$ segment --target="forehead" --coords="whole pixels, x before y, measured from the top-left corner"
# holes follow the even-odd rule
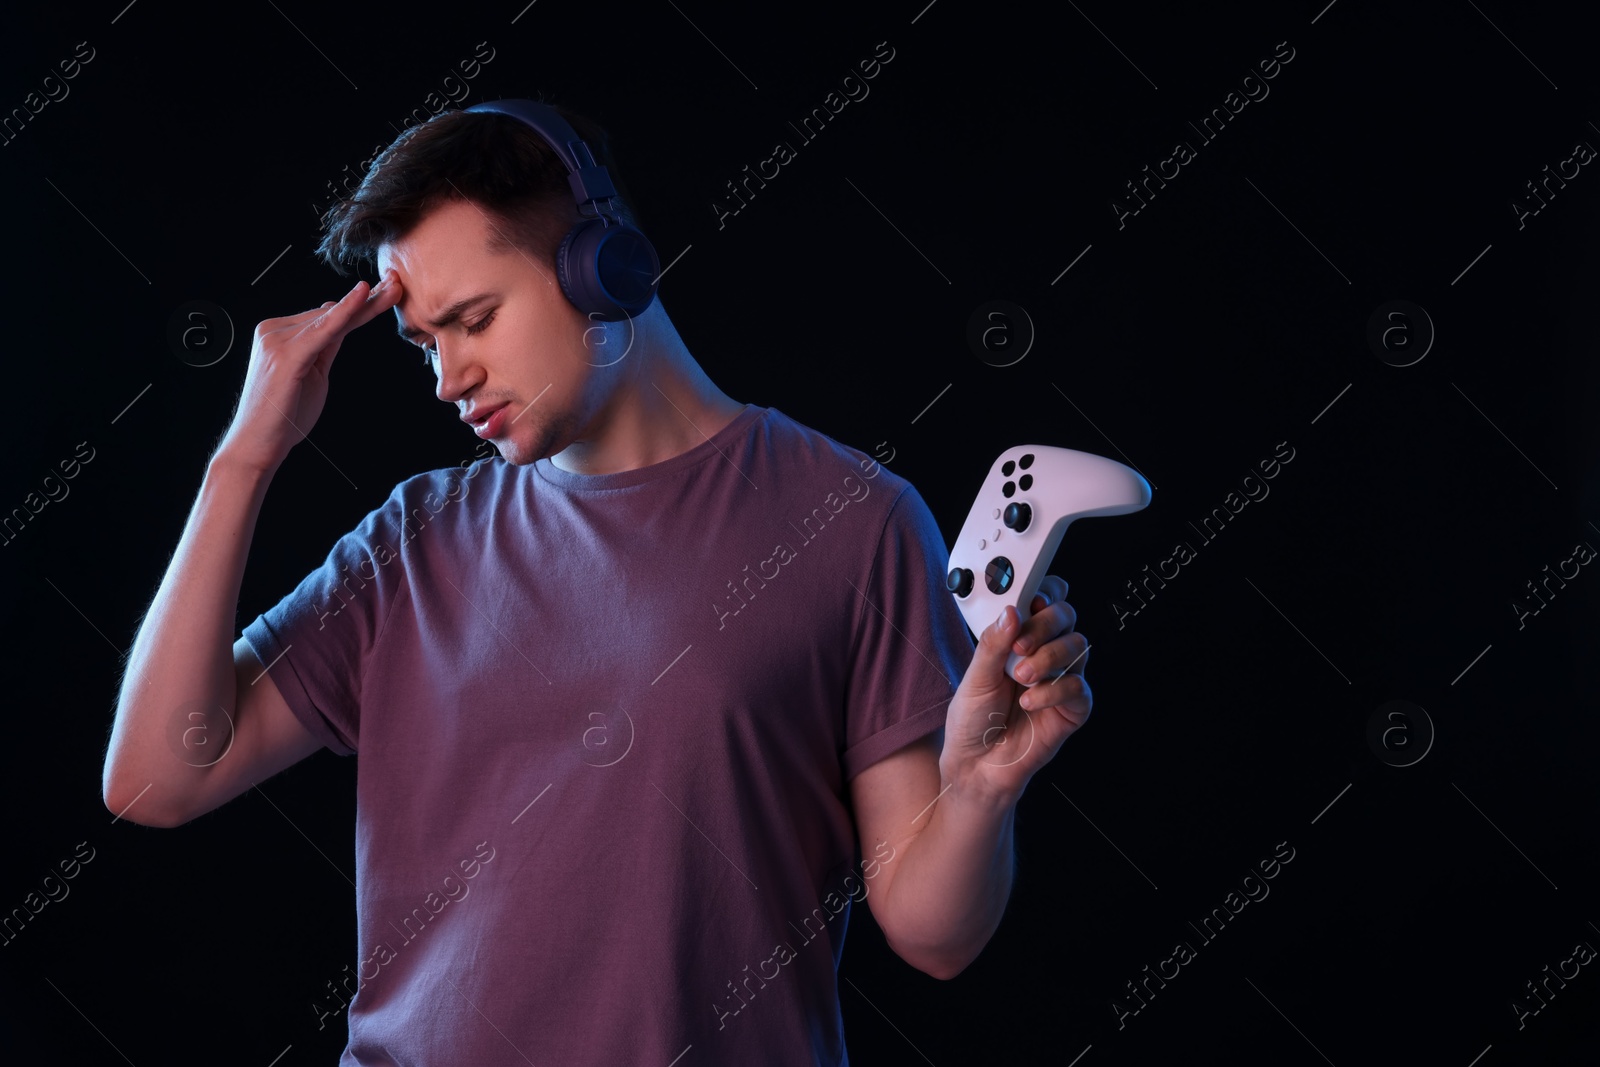
[[[517,284],[518,257],[493,253],[487,247],[491,223],[476,205],[452,201],[432,211],[407,234],[378,248],[376,259],[379,276],[394,268],[402,285],[401,297],[393,309],[402,336],[409,330],[429,330],[445,310],[468,295],[488,290],[504,290]]]
[[[379,247],[376,259],[380,276],[392,267],[401,275],[401,280],[408,285],[424,285],[433,277],[459,272],[474,265],[481,265],[493,257],[487,252],[488,222],[481,210],[468,202],[450,201],[432,210],[404,235]]]

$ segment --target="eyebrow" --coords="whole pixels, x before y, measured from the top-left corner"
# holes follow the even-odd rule
[[[434,331],[440,330],[458,321],[464,312],[475,305],[497,298],[497,293],[483,292],[458,300],[445,307],[436,322],[430,324]],[[416,326],[407,326],[402,324],[397,326],[397,334],[405,340],[414,342],[415,337],[428,332]]]

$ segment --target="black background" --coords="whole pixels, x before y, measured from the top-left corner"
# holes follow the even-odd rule
[[[1002,926],[980,958],[951,982],[932,980],[891,953],[865,908],[856,908],[839,983],[854,1063],[1592,1064],[1599,1042],[1600,975],[1589,965],[1519,1030],[1510,1002],[1583,941],[1598,946],[1593,652],[1599,579],[1586,567],[1520,628],[1511,602],[1582,543],[1600,545],[1594,422],[1597,185],[1591,164],[1520,225],[1511,203],[1582,141],[1600,146],[1592,38],[1569,6],[1494,3],[1062,6],[652,3],[346,7],[285,0],[226,8],[117,1],[7,14],[0,108],[9,113],[86,40],[95,58],[0,151],[5,204],[6,448],[0,509],[18,507],[85,440],[95,458],[3,548],[8,828],[0,906],[8,914],[83,840],[96,851],[70,888],[0,949],[0,1049],[76,1063],[334,1063],[346,1037],[343,1018],[319,1032],[311,1002],[354,956],[353,863],[353,764],[322,752],[220,809],[173,831],[112,822],[99,783],[123,654],[158,584],[243,379],[254,322],[337,299],[349,286],[311,258],[327,183],[368,157],[484,41],[495,51],[463,101],[542,95],[601,120],[647,229],[671,266],[661,295],[690,349],[721,388],[881,457],[920,489],[950,540],[996,453],[1016,443],[1050,443],[1124,459],[1157,487],[1145,512],[1075,524],[1055,561],[1090,642],[1094,718],[1033,781],[1017,810],[1020,877]],[[346,340],[312,447],[295,448],[266,497],[238,608],[240,626],[280,598],[404,476],[466,460],[477,442],[438,402],[416,352],[379,327]],[[794,161],[720,230],[711,202],[886,40],[895,57]],[[1024,307],[1037,336],[1019,363],[993,367],[967,346],[968,317],[995,298]],[[227,357],[196,368],[166,342],[175,312],[193,299],[221,306],[238,334]],[[1394,768],[1367,741],[1368,720],[1391,699],[1421,706],[1437,734],[1421,761]],[[1437,339],[1384,361],[1365,339],[1373,311],[1400,298],[1425,307]],[[1211,544],[1190,529],[1283,441],[1295,457]],[[1210,145],[1189,129],[1282,42],[1295,55]],[[1295,856],[1212,944],[1190,930],[1283,841]],[[1113,1001],[1184,939],[1199,955],[1120,1029]],[[1112,202],[1181,140],[1198,156],[1120,228]],[[1111,603],[1182,541],[1198,556],[1120,627]]]

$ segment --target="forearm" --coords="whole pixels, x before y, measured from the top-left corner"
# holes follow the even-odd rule
[[[204,728],[206,740],[221,749],[226,743],[227,719],[234,715],[237,697],[232,650],[237,602],[250,542],[271,473],[236,464],[221,454],[211,460],[177,547],[129,651],[103,774],[103,799],[116,812],[139,800],[127,816],[131,821],[157,824],[181,815],[183,802],[205,776],[208,763],[199,753],[187,760],[172,745],[190,725]]]
[[[932,806],[927,827],[901,850],[900,867],[890,886],[892,899],[887,903],[893,926],[884,933],[894,951],[912,965],[936,977],[951,979],[973,961],[992,937],[1004,913],[1013,883],[1015,801],[968,792],[944,777],[939,798]]]

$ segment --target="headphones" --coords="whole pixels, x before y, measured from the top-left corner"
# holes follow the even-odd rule
[[[528,125],[547,142],[569,171],[569,184],[582,219],[564,236],[556,255],[558,281],[567,299],[590,320],[608,322],[631,318],[645,310],[654,298],[661,273],[657,251],[641,231],[616,215],[613,202],[618,196],[606,167],[597,164],[588,146],[553,107],[527,98],[481,102],[464,110],[509,115]]]

